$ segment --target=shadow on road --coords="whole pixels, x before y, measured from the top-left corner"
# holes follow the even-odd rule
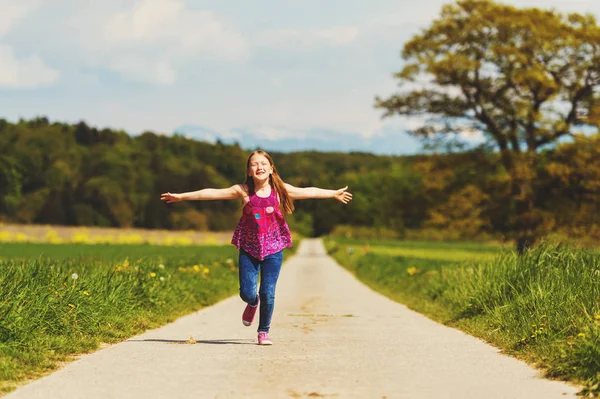
[[[125,342],[153,342],[175,344],[217,344],[221,345],[228,344],[235,344],[256,345],[255,340],[243,339],[232,339],[210,340],[195,340],[192,342],[189,340],[181,340],[159,339],[130,339]]]

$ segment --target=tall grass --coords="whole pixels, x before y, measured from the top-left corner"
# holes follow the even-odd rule
[[[389,252],[366,250],[355,242],[328,240],[326,244],[329,251],[338,261],[375,289],[437,320],[462,329],[495,344],[509,353],[525,359],[545,369],[549,376],[582,383],[586,386],[585,393],[598,395],[600,378],[600,253],[593,251],[585,251],[549,246],[536,249],[520,257],[510,251],[504,251],[492,260],[458,260],[450,256],[451,261],[444,260],[441,250],[438,257],[421,258],[393,255],[397,248],[388,242]],[[428,254],[437,253],[429,243]]]

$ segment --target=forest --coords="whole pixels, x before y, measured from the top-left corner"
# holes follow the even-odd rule
[[[121,131],[91,127],[83,121],[76,124],[51,122],[45,116],[13,123],[0,119],[0,223],[130,227],[158,229],[230,231],[239,219],[241,203],[233,201],[190,202],[166,205],[160,201],[160,193],[191,191],[209,187],[221,188],[244,181],[247,156],[252,152],[238,144],[208,143],[177,135],[169,136],[148,132],[133,136]],[[431,152],[410,156],[383,156],[366,153],[325,153],[312,151],[289,153],[270,152],[281,177],[292,185],[337,188],[348,185],[355,198],[348,206],[342,206],[335,201],[312,200],[296,201],[296,212],[288,217],[292,228],[305,236],[320,236],[334,231],[348,235],[373,235],[390,238],[411,238],[457,240],[497,239],[512,240],[515,233],[513,201],[509,176],[499,160],[500,154],[491,147],[482,146],[468,150]],[[536,224],[535,236],[539,238],[552,234],[562,238],[600,240],[600,134],[578,134],[572,140],[554,145],[539,152],[533,184],[535,192],[535,213],[542,222]]]

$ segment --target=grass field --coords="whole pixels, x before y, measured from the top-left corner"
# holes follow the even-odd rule
[[[550,247],[539,248],[519,258],[510,248],[473,243],[450,243],[370,241],[330,238],[325,241],[328,252],[366,284],[388,296],[436,320],[482,338],[512,355],[523,359],[545,370],[548,376],[576,382],[585,386],[582,394],[596,396],[600,393],[600,255],[597,251]]]
[[[75,355],[95,350],[104,343],[115,343],[150,328],[157,327],[200,308],[237,293],[237,250],[232,246],[196,246],[174,247],[143,245],[8,244],[0,244],[0,367],[0,392],[8,392],[20,383],[48,372]]]

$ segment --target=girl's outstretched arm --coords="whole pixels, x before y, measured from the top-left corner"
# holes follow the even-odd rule
[[[287,183],[284,183],[286,189],[291,198],[295,200],[316,198],[334,198],[342,203],[347,204],[352,198],[352,194],[346,191],[349,186],[336,190],[323,189],[315,187],[309,187],[303,188],[295,187]]]
[[[192,192],[178,193],[171,193],[169,192],[161,194],[161,200],[171,203],[189,200],[227,200],[239,198],[243,198],[245,194],[244,190],[239,183],[228,188],[221,189],[207,188]]]

